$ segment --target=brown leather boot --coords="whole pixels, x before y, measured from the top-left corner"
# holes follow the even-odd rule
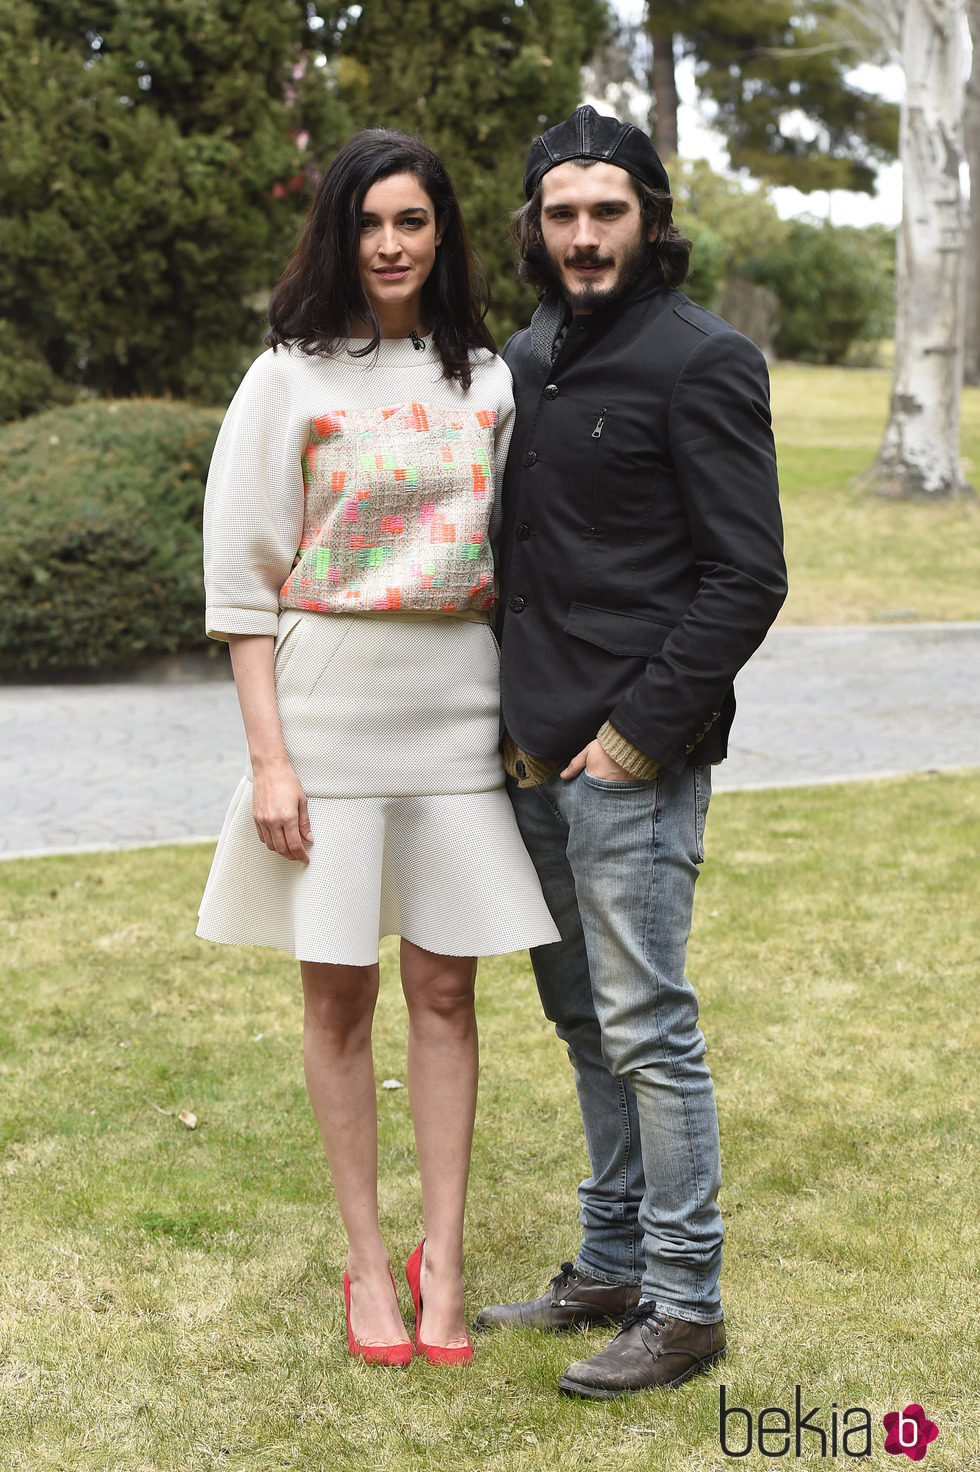
[[[639,1300],[639,1284],[609,1284],[592,1278],[577,1271],[570,1262],[564,1262],[544,1295],[536,1299],[512,1304],[488,1306],[482,1309],[473,1322],[473,1328],[478,1331],[500,1328],[530,1327],[555,1332],[564,1332],[578,1327],[607,1322],[620,1323]]]
[[[725,1354],[726,1335],[723,1320],[710,1324],[689,1322],[658,1313],[654,1302],[647,1302],[632,1310],[624,1322],[623,1327],[607,1348],[588,1359],[571,1364],[559,1381],[559,1388],[568,1395],[597,1399],[611,1399],[649,1389],[675,1387],[709,1366]]]

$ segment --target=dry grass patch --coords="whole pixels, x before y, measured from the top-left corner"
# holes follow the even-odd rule
[[[980,618],[980,501],[968,499],[939,506],[878,501],[857,491],[851,482],[870,464],[878,450],[887,417],[891,378],[886,371],[816,368],[785,363],[773,370],[773,412],[779,458],[791,590],[780,621],[813,626],[888,621],[970,620]],[[980,492],[980,389],[970,388],[963,393],[961,450],[968,475]]]

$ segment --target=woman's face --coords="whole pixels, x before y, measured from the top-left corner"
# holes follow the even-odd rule
[[[363,289],[376,314],[383,336],[407,335],[413,330],[426,327],[419,317],[421,290],[431,271],[442,232],[431,198],[413,174],[403,173],[384,178],[372,185],[364,196],[360,217],[359,270]]]

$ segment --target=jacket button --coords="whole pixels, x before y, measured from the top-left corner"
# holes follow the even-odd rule
[[[695,748],[695,743],[690,744],[685,746],[684,749],[685,754],[691,754]]]
[[[560,390],[556,384],[551,383],[546,385],[543,391],[546,398],[550,400],[556,399],[559,395]]]
[[[515,763],[515,773],[519,779],[524,779],[527,774],[527,770],[525,762],[519,759]]]
[[[525,600],[519,596],[515,596],[510,599],[509,604],[510,609],[516,613],[523,611],[526,605]]]
[[[516,538],[521,541],[527,540],[530,535],[530,529],[529,525],[525,523],[520,523],[516,529]]]
[[[537,457],[535,450],[530,450],[523,456],[523,465],[526,467],[531,467],[536,463]]]

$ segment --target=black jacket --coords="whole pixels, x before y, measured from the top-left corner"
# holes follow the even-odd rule
[[[502,533],[498,559],[503,723],[516,744],[536,757],[566,760],[589,743],[607,718],[632,744],[672,770],[723,758],[734,711],[733,677],[761,642],[786,596],[786,581],[766,365],[759,350],[723,320],[655,282],[642,282],[611,308],[575,318],[550,369],[533,355],[529,328],[513,336],[503,352],[514,376],[517,413],[504,484]]]

